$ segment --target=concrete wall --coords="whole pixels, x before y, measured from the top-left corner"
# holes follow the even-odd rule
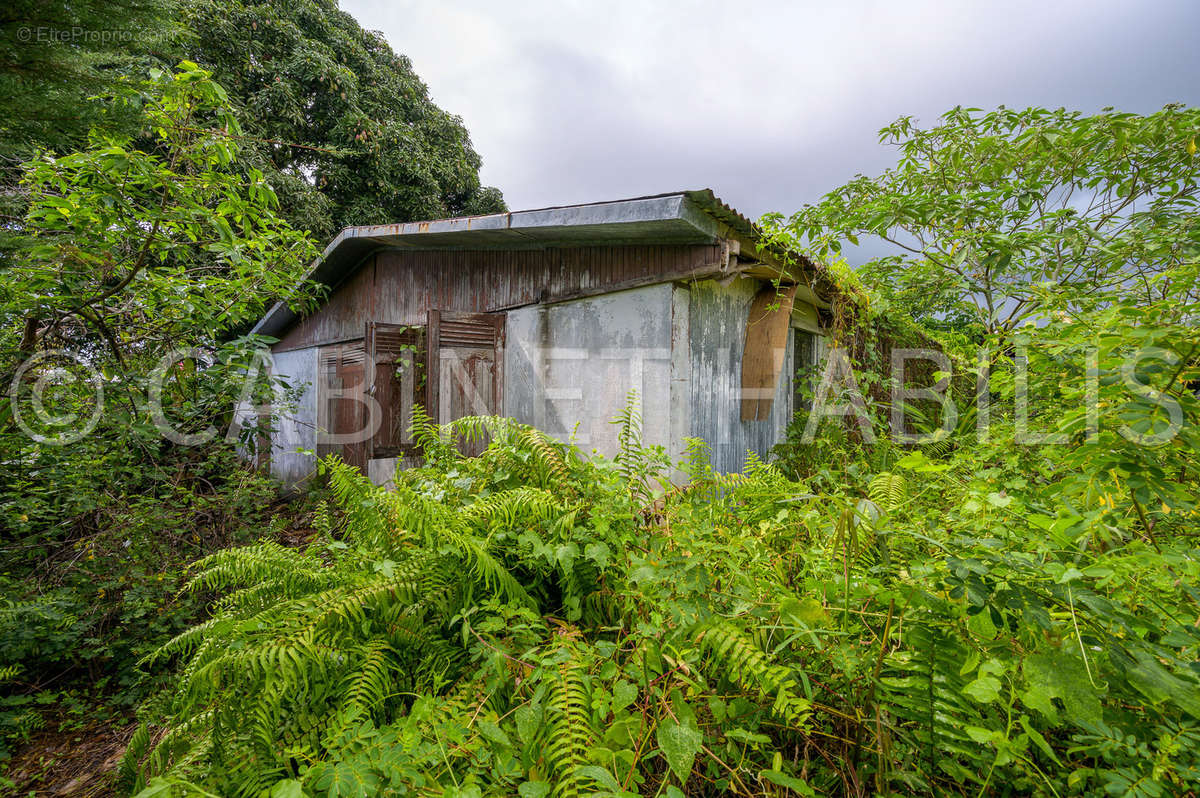
[[[676,289],[669,283],[554,304],[531,306],[508,311],[504,373],[504,414],[566,440],[573,439],[580,448],[610,457],[617,452],[617,426],[609,422],[625,407],[630,390],[637,390],[643,416],[643,442],[649,444],[672,446],[672,300]]]
[[[293,485],[305,479],[314,469],[314,460],[312,456],[298,453],[297,448],[315,452],[318,411],[316,391],[318,351],[315,347],[290,351],[274,353],[273,373],[293,386],[304,386],[304,390],[293,413],[280,420],[278,430],[272,441],[271,462],[271,473],[284,482]]]
[[[713,467],[720,472],[741,472],[748,450],[766,459],[772,446],[781,440],[792,413],[792,336],[788,336],[787,350],[769,418],[761,421],[741,421],[741,364],[750,305],[763,282],[753,279],[739,278],[726,285],[710,280],[690,284],[689,329],[690,390],[688,435],[705,440],[711,446]]]

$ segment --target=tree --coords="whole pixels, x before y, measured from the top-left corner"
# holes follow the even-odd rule
[[[1145,304],[1181,291],[1194,300],[1196,285],[1171,278],[1174,269],[1195,260],[1200,249],[1200,232],[1195,211],[1200,192],[1196,138],[1200,130],[1200,109],[1169,106],[1148,117],[1108,110],[1093,116],[1065,110],[953,109],[933,128],[921,130],[909,116],[880,131],[880,139],[900,148],[899,164],[875,178],[860,176],[786,219],[770,216],[768,223],[823,257],[840,251],[842,240],[857,244],[859,236],[877,236],[893,250],[862,265],[859,272],[894,302],[920,320],[977,323],[988,333],[1005,333],[1046,313],[1048,304],[1069,297],[1069,308],[1082,310],[1122,299]]]
[[[1166,517],[1194,511],[1198,502],[1200,427],[1200,341],[1194,321],[1200,313],[1200,158],[1197,154],[1200,109],[1169,106],[1149,117],[1107,110],[1093,117],[1061,110],[951,110],[933,129],[921,130],[907,117],[880,132],[901,149],[900,163],[877,178],[859,177],[785,220],[776,214],[767,221],[776,236],[807,246],[821,258],[864,235],[880,237],[899,252],[870,260],[858,270],[866,282],[887,301],[926,323],[968,325],[991,351],[991,363],[979,375],[1001,418],[1011,410],[1016,443],[1046,443],[1065,447],[1057,459],[1067,475],[1055,482],[1049,500],[1083,508],[1105,502],[1114,511],[1123,496],[1141,535],[1154,545]]]
[[[3,299],[5,316],[36,319],[38,340],[76,350],[101,340],[114,361],[123,366],[131,353],[159,354],[168,347],[208,342],[261,312],[275,296],[291,295],[315,249],[306,234],[295,231],[276,213],[278,201],[262,173],[250,168],[244,177],[237,163],[240,129],[222,88],[194,63],[184,62],[175,74],[156,72],[148,82],[128,85],[109,101],[117,112],[132,104],[142,109],[145,129],[138,137],[94,131],[88,149],[61,157],[44,155],[31,162],[25,182],[31,204],[24,224],[28,234],[20,262],[10,270]]]
[[[231,94],[247,134],[252,163],[266,174],[280,196],[284,213],[294,224],[323,238],[348,225],[413,220],[504,211],[503,199],[496,189],[480,187],[478,172],[481,163],[460,120],[435,106],[407,58],[392,51],[381,35],[362,29],[350,15],[339,10],[333,0],[252,0],[223,4],[185,0],[181,11],[191,39],[184,46]]]
[[[85,0],[71,3],[64,0],[15,0],[0,13],[0,119],[0,151],[6,169],[13,170],[40,146],[63,154],[85,144],[89,130],[97,124],[136,123],[136,115],[119,118],[103,113],[103,104],[97,98],[111,91],[122,76],[147,64],[164,51],[169,39],[168,10],[165,0]]]
[[[106,107],[101,97],[112,92],[120,78],[159,61],[169,42],[167,0],[15,0],[0,10],[0,235],[0,269],[10,257],[28,204],[20,185],[24,163],[40,149],[62,154],[84,147],[90,130],[98,126],[128,132],[140,121],[135,108],[121,115]]]

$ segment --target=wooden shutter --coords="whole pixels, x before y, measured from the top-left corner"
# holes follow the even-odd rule
[[[776,287],[772,284],[761,289],[752,302],[748,317],[742,363],[742,383],[741,420],[746,421],[765,420],[770,417],[775,393],[785,357],[792,308],[796,290],[796,285]]]
[[[376,401],[381,411],[381,424],[368,443],[367,459],[419,455],[419,447],[412,441],[411,426],[413,406],[424,400],[427,356],[424,329],[420,327],[372,322],[368,322],[365,336],[368,361],[372,366],[368,371],[368,392]]]
[[[364,468],[367,460],[367,443],[364,433],[367,421],[362,395],[366,388],[363,340],[321,348],[319,366],[324,395],[318,397],[323,404],[323,418],[319,416],[319,423],[323,430],[318,437],[317,453],[321,457],[331,453],[339,454],[348,463]]]
[[[505,314],[453,314],[430,309],[427,331],[428,354],[427,407],[432,418],[442,425],[467,415],[500,415],[502,411],[503,358]],[[477,455],[485,446],[485,441],[476,441],[472,445],[462,444],[459,449],[469,456]]]

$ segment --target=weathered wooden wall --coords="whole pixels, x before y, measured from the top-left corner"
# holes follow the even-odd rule
[[[428,309],[487,313],[541,302],[565,300],[642,285],[695,278],[714,273],[723,267],[721,245],[622,246],[480,251],[413,251],[383,250],[367,258],[361,267],[337,288],[321,308],[289,329],[274,349],[284,351],[362,337],[367,320],[393,324],[424,325]]]
[[[503,412],[566,437],[574,431],[585,448],[613,454],[615,429],[608,421],[624,406],[629,388],[639,389],[647,442],[664,445],[678,459],[685,435],[709,441],[718,471],[740,471],[748,449],[764,457],[781,438],[792,413],[793,336],[788,334],[783,368],[769,414],[762,421],[741,420],[741,366],[750,306],[763,281],[756,279],[712,280],[724,268],[722,247],[718,245],[623,246],[499,251],[378,251],[336,289],[319,311],[293,325],[274,348],[283,371],[303,382],[317,380],[317,347],[363,338],[366,323],[425,326],[429,310],[478,313],[507,311]],[[312,462],[294,453],[295,442],[285,446],[276,444],[272,469],[288,480],[299,480]],[[311,388],[292,423],[302,444],[315,444],[315,427],[322,425]],[[817,330],[816,310],[798,301],[792,325]],[[395,460],[367,464],[373,476],[385,479]]]

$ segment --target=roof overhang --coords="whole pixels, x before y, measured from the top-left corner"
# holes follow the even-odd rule
[[[509,250],[632,244],[711,244],[722,238],[734,238],[741,243],[740,253],[756,261],[744,270],[783,275],[789,269],[755,247],[757,227],[706,189],[620,200],[439,220],[350,227],[339,232],[314,263],[306,279],[333,288],[355,271],[367,256],[380,249],[447,250]],[[275,304],[250,332],[277,337],[299,316],[283,302]]]

